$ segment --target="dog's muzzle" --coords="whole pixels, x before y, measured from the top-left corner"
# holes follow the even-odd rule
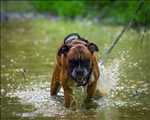
[[[89,82],[91,76],[92,70],[90,70],[90,71],[86,77],[79,77],[74,79],[77,84],[77,87],[82,86],[86,86]]]
[[[77,84],[77,87],[82,86],[86,86],[88,83],[88,79],[83,79],[79,80],[75,80]]]

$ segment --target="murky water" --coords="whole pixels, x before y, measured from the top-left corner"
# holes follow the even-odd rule
[[[150,114],[150,90],[149,92],[150,84],[150,56],[149,52],[150,48],[150,31],[147,31],[143,40],[140,40],[140,34],[132,30],[130,30],[126,33],[113,51],[108,57],[103,69],[102,84],[102,88],[108,92],[108,96],[94,100],[90,103],[74,110],[65,108],[63,102],[63,94],[62,90],[56,98],[50,96],[50,81],[55,61],[56,50],[61,43],[66,34],[77,31],[87,38],[94,42],[96,42],[100,49],[99,57],[103,52],[110,44],[112,39],[118,34],[122,27],[101,25],[87,21],[80,22],[78,21],[58,21],[38,19],[40,20],[16,21],[12,21],[5,23],[1,23],[1,99],[1,116],[2,120],[10,120],[14,119],[25,120],[30,119],[47,120],[55,120],[59,119],[64,120],[81,120],[85,119],[90,120],[149,120]]]

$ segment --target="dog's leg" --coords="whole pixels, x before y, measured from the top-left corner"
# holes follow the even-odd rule
[[[72,89],[67,86],[63,86],[64,93],[64,97],[65,105],[66,107],[70,107],[72,103],[72,99],[73,101],[72,96]]]
[[[87,97],[89,98],[94,97],[95,94],[97,81],[92,82],[89,86],[88,84],[87,91]]]
[[[87,88],[87,93],[88,97],[93,97],[95,94],[97,85],[97,81],[100,75],[100,74],[97,62],[95,55],[92,56],[93,65],[93,69],[94,81],[91,81],[93,82],[89,84]]]
[[[66,58],[62,53],[60,60],[62,61],[59,61],[61,65],[60,74],[59,73],[60,77],[61,85],[63,87],[64,95],[64,99],[65,105],[66,107],[70,107],[72,99],[72,90],[69,86],[67,82],[69,81],[67,81],[68,79],[68,73],[66,67],[67,66],[66,63]]]
[[[96,58],[95,56],[91,57],[93,58],[93,71],[94,77],[97,82],[96,83],[96,87],[94,88],[96,88],[95,92],[95,96],[98,97],[106,96],[107,95],[106,91],[102,90],[99,85],[101,84],[99,78],[100,74],[100,70],[97,63]],[[97,84],[98,84],[98,85],[97,86]]]
[[[60,77],[62,82],[61,83],[63,88],[64,94],[64,99],[65,105],[66,107],[70,107],[72,103],[72,87],[71,89],[69,85],[68,84],[68,80],[67,82],[68,78],[67,77],[67,73],[65,69],[64,68],[61,72],[61,73]]]
[[[56,65],[56,66],[53,73],[52,77],[51,86],[51,91],[50,91],[52,96],[57,95],[58,91],[59,93],[60,87],[61,87],[59,82],[60,76],[60,69],[58,65]]]

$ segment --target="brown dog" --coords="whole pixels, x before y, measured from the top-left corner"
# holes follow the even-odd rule
[[[97,81],[99,77],[99,70],[98,65],[95,54],[98,50],[98,47],[93,43],[88,42],[88,41],[83,38],[81,38],[77,33],[73,33],[69,35],[64,39],[64,44],[59,48],[57,56],[57,61],[53,74],[51,84],[51,95],[57,95],[58,91],[59,91],[60,87],[62,87],[64,91],[64,95],[65,105],[67,107],[69,107],[72,101],[72,92],[73,94],[72,84],[70,84],[70,81],[74,81],[74,85],[75,83],[77,87],[80,86],[87,87],[87,97],[93,97],[95,94],[96,89]]]

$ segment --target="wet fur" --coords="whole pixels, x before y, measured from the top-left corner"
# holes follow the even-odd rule
[[[67,46],[66,47],[64,43],[60,48],[59,48],[57,56],[57,60],[52,77],[51,86],[51,91],[50,91],[52,96],[57,95],[58,91],[59,91],[60,87],[62,87],[64,91],[64,96],[65,106],[68,107],[71,105],[73,99],[72,97],[73,91],[72,86],[73,85],[69,84],[72,79],[68,73],[69,67],[69,63],[68,63],[70,59],[74,59],[79,57],[78,56],[82,57],[83,60],[89,58],[91,63],[90,66],[92,69],[92,71],[91,76],[94,76],[89,78],[91,79],[89,80],[87,86],[86,84],[87,90],[87,98],[95,97],[94,96],[96,91],[97,81],[99,77],[100,74],[97,61],[96,58],[95,52],[91,50],[94,48],[88,48],[90,47],[90,43],[86,41],[76,40],[72,41],[72,42],[67,44]]]

